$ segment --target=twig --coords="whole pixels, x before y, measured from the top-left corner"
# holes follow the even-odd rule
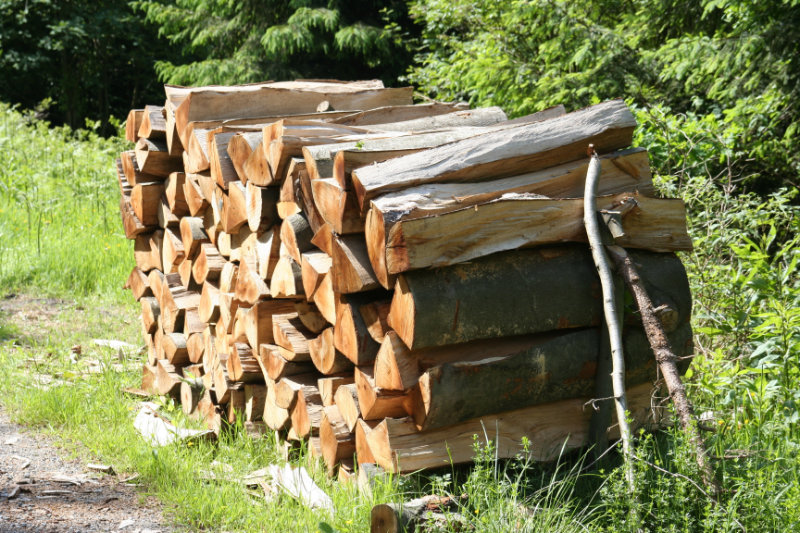
[[[593,259],[601,281],[603,296],[604,315],[608,330],[612,360],[612,369],[611,376],[617,416],[625,461],[626,477],[631,491],[635,489],[633,466],[630,460],[632,450],[631,439],[631,432],[627,417],[627,404],[624,379],[625,373],[625,365],[623,353],[622,333],[616,309],[614,280],[609,261],[603,245],[597,211],[596,195],[601,166],[599,159],[590,144],[591,159],[587,172],[584,195],[584,224],[588,237]]]

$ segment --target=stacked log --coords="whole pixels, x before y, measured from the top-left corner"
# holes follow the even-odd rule
[[[117,163],[122,221],[127,237],[134,240],[135,267],[126,283],[142,307],[142,333],[149,352],[143,368],[142,389],[175,397],[186,413],[215,429],[237,420],[281,432],[287,440],[306,440],[332,471],[372,462],[390,471],[405,472],[471,461],[475,434],[495,442],[498,457],[518,455],[527,437],[533,458],[549,461],[565,448],[586,445],[591,411],[585,404],[594,394],[603,336],[600,288],[582,226],[582,195],[589,143],[602,155],[599,205],[616,225],[612,240],[632,251],[680,356],[691,354],[690,296],[685,272],[674,251],[691,249],[682,201],[655,197],[646,149],[630,148],[635,121],[623,101],[610,101],[568,114],[561,106],[509,122],[499,108],[473,109],[454,103],[412,104],[410,88],[384,88],[380,82],[293,81],[228,87],[166,87],[165,105],[130,111],[126,134],[136,148],[122,153]],[[637,315],[624,313],[628,400],[634,421],[648,419],[656,367]]]

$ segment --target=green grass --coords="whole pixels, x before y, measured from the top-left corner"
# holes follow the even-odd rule
[[[289,451],[292,463],[306,465],[320,486],[334,499],[335,513],[311,511],[284,495],[267,502],[262,495],[235,482],[209,480],[208,471],[232,480],[284,458],[281,445],[272,435],[254,441],[235,426],[215,443],[180,444],[153,450],[138,437],[132,425],[135,400],[120,391],[139,382],[140,353],[120,354],[92,343],[94,338],[117,339],[141,345],[136,304],[120,288],[132,266],[131,246],[122,233],[112,158],[123,145],[85,133],[50,128],[4,106],[0,109],[0,297],[16,291],[26,297],[0,301],[8,311],[0,314],[0,399],[15,420],[50,433],[75,454],[113,464],[118,472],[138,472],[145,491],[160,498],[172,519],[190,530],[285,531],[366,531],[371,505],[380,502],[398,502],[424,494],[467,494],[459,511],[477,531],[789,531],[800,526],[800,469],[798,431],[800,395],[800,222],[790,192],[767,197],[734,196],[702,173],[701,165],[684,165],[681,173],[662,178],[659,185],[669,194],[684,197],[691,211],[690,226],[696,250],[683,256],[694,292],[697,358],[688,373],[690,397],[712,428],[704,434],[725,491],[716,505],[705,495],[683,435],[674,428],[639,437],[635,447],[637,491],[628,490],[614,450],[596,463],[587,456],[570,455],[553,465],[529,464],[524,458],[497,462],[490,446],[476,446],[476,465],[418,475],[389,477],[368,495],[329,479],[301,448]],[[668,146],[689,164],[721,150],[688,126],[656,115],[638,118],[645,124],[639,135],[642,146]],[[176,407],[166,402],[163,409],[179,423],[191,426]],[[658,136],[677,128],[687,134],[682,142]],[[87,361],[104,361],[105,371],[86,374]],[[83,354],[76,359],[70,348],[80,344]]]

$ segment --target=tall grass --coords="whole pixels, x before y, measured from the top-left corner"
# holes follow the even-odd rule
[[[118,192],[115,175],[114,158],[123,146],[118,140],[102,138],[92,132],[71,130],[67,127],[49,128],[48,124],[0,103],[0,288],[7,292],[22,287],[29,287],[43,293],[81,295],[96,293],[120,293],[119,288],[133,265],[132,246],[125,238],[119,219]]]

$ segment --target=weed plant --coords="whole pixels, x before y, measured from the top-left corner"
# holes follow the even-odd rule
[[[780,191],[765,198],[743,193],[736,175],[711,175],[707,161],[738,157],[708,117],[676,116],[661,108],[638,111],[637,145],[649,147],[661,192],[686,200],[694,251],[682,255],[693,290],[696,357],[686,376],[690,396],[701,419],[710,454],[724,491],[716,504],[705,493],[683,434],[675,426],[639,436],[635,445],[636,491],[630,492],[614,449],[598,460],[579,454],[564,455],[556,464],[533,464],[524,455],[508,461],[497,460],[493,446],[479,435],[475,442],[475,464],[410,476],[388,476],[368,493],[331,481],[303,448],[289,451],[291,462],[307,466],[315,480],[334,500],[335,512],[311,511],[284,495],[270,500],[235,481],[250,472],[285,460],[285,450],[273,434],[253,441],[236,425],[215,443],[178,444],[154,450],[140,439],[131,425],[135,401],[120,390],[138,384],[141,353],[119,353],[90,344],[91,338],[114,338],[140,345],[136,316],[130,301],[120,305],[118,289],[131,267],[131,251],[119,224],[113,157],[121,145],[89,133],[50,128],[4,106],[0,118],[0,251],[0,285],[5,293],[13,290],[68,298],[40,325],[0,315],[0,393],[5,407],[16,420],[51,431],[68,449],[111,463],[120,472],[138,472],[146,491],[159,496],[174,520],[192,530],[273,531],[366,531],[372,504],[403,501],[426,494],[453,495],[459,503],[456,511],[473,531],[790,531],[800,529],[800,462],[798,458],[798,405],[800,401],[800,230],[796,191]],[[175,405],[165,401],[162,408],[180,424],[192,426]],[[84,361],[97,358],[107,365],[101,373],[85,373]],[[436,530],[458,531],[456,516]],[[69,351],[75,343],[85,346],[80,359]]]

